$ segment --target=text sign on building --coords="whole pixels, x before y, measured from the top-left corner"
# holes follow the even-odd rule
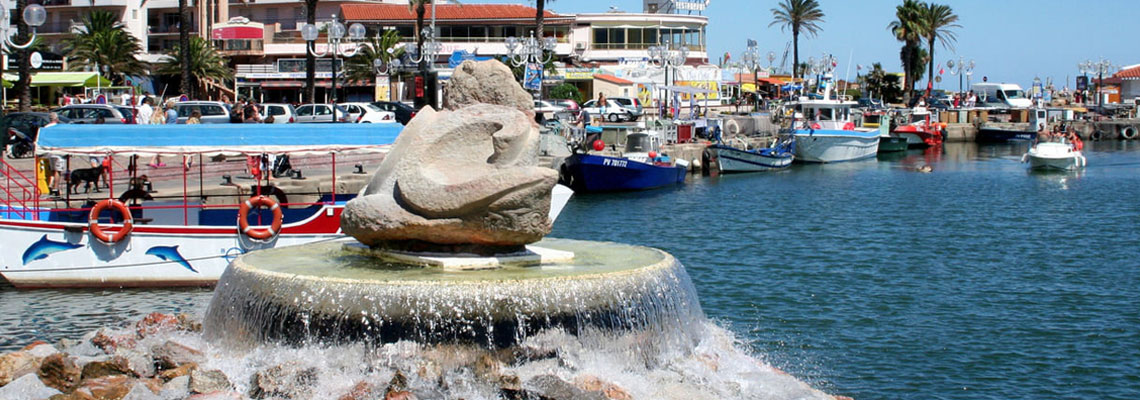
[[[676,10],[689,11],[703,11],[707,8],[708,2],[704,0],[692,1],[674,0],[674,6]]]
[[[32,52],[30,58],[31,70],[52,71],[62,71],[64,68],[64,60],[63,56],[58,54],[45,52]],[[10,56],[7,59],[6,69],[11,71],[18,70],[18,57]]]
[[[296,72],[305,72],[307,67],[306,59],[279,59],[277,62],[277,72],[285,73]],[[332,72],[332,59],[316,59],[316,72]],[[339,71],[343,70],[343,59],[337,59],[338,72]]]

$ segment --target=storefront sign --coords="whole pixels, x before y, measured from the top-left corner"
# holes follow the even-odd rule
[[[716,81],[675,81],[674,84],[680,86],[687,86],[710,90],[712,93],[702,94],[695,94],[696,98],[700,100],[707,99],[712,100],[719,99],[719,83]],[[690,95],[686,93],[681,93],[681,100],[688,100]]]
[[[376,76],[375,95],[374,101],[390,101],[390,77],[386,75]]]
[[[32,71],[60,71],[64,70],[64,59],[62,55],[48,52],[43,52],[35,51],[29,57]],[[12,71],[18,70],[18,57],[7,56],[7,70]]]
[[[566,68],[563,73],[565,80],[592,80],[595,74],[600,73],[600,69],[582,68]]]
[[[307,63],[306,59],[280,59],[276,61],[276,71],[282,73],[300,72],[303,73],[307,70]],[[332,59],[317,59],[315,64],[317,73],[326,72],[332,73]],[[337,59],[338,71],[343,71],[344,59]]]

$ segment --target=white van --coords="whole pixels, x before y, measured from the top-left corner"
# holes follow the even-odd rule
[[[971,90],[978,96],[978,105],[1001,106],[1016,108],[1028,108],[1033,106],[1033,102],[1027,96],[1024,90],[1018,84],[1002,83],[976,83],[971,86]]]

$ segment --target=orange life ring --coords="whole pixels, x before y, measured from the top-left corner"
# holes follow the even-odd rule
[[[274,200],[266,196],[254,196],[241,204],[238,215],[238,224],[240,232],[254,239],[261,240],[267,240],[275,236],[279,233],[282,226],[283,218],[283,213],[278,203]],[[255,207],[266,207],[273,211],[273,220],[271,225],[268,229],[256,228],[252,228],[249,224],[248,219],[249,211]]]
[[[91,210],[89,216],[89,229],[94,238],[104,243],[116,243],[127,237],[133,229],[133,219],[127,206],[123,203],[114,199],[105,199],[96,204]],[[111,207],[122,215],[123,219],[122,227],[113,235],[104,231],[104,228],[99,225],[98,217],[101,212]]]

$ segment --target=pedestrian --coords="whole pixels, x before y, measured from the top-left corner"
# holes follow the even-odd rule
[[[144,97],[142,104],[138,107],[137,124],[149,124],[154,111],[152,107],[153,101],[150,97]]]
[[[149,119],[149,124],[160,125],[166,123],[167,116],[166,118],[165,110],[159,107],[155,107],[155,108],[151,115]]]
[[[603,92],[599,92],[598,97],[598,105],[600,112],[600,113],[604,119],[607,105],[607,101],[606,97]]]
[[[202,114],[198,109],[194,109],[191,113],[186,122],[186,124],[201,124],[201,120]]]
[[[166,124],[176,124],[179,116],[176,107],[176,103],[174,99],[170,99],[166,101]]]

